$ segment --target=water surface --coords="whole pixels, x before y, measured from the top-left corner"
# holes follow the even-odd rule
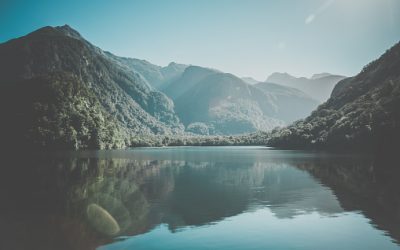
[[[400,196],[399,171],[394,160],[357,155],[345,155],[299,151],[284,151],[258,147],[174,147],[168,148],[149,148],[126,150],[63,152],[48,154],[24,154],[6,157],[2,165],[3,173],[1,177],[0,249],[334,249],[399,249],[400,231]]]

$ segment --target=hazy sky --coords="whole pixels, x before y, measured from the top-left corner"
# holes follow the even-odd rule
[[[302,1],[286,0],[273,1],[263,0],[150,0],[135,1],[121,0],[114,1],[108,0],[87,1],[79,0],[58,1],[54,0],[43,1],[39,0],[24,1],[13,0],[0,0],[0,42],[23,35],[43,26],[69,24],[95,45],[119,55],[145,59],[156,64],[165,65],[172,61],[215,68],[241,76],[251,76],[263,81],[271,72],[286,72],[299,76],[309,76],[314,73],[329,72],[347,75],[354,75],[366,64],[377,57],[400,40],[400,0],[306,0]]]

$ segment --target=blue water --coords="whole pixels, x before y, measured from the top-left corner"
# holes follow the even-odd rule
[[[12,211],[7,213],[7,219],[0,217],[0,221],[5,222],[1,234],[8,247],[21,238],[35,249],[231,249],[399,249],[400,229],[400,196],[399,171],[392,160],[374,158],[370,156],[333,154],[302,151],[289,151],[275,150],[263,147],[169,147],[165,148],[142,148],[127,150],[64,152],[29,162],[39,169],[31,173],[29,178],[12,191],[13,197],[20,197],[21,201],[9,204]],[[103,211],[91,217],[87,208],[94,204]],[[116,225],[118,232],[110,232],[109,228]],[[16,216],[15,207],[23,208]],[[35,182],[29,181],[36,174]],[[21,214],[25,214],[26,218],[21,220]]]
[[[324,216],[315,212],[296,216],[292,218],[279,218],[268,208],[249,211],[214,224],[197,227],[187,227],[172,233],[165,224],[160,225],[148,233],[105,246],[98,249],[336,249],[400,249],[397,245],[391,242],[390,238],[369,225],[370,221],[358,213],[342,213],[335,216]]]

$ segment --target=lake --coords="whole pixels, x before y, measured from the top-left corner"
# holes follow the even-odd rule
[[[21,152],[3,157],[0,191],[0,249],[100,249],[104,250],[135,249],[284,249],[400,249],[400,187],[398,163],[391,158],[356,155],[333,154],[317,152],[275,150],[263,147],[169,147],[165,148],[140,148],[124,150],[86,151],[29,154]]]

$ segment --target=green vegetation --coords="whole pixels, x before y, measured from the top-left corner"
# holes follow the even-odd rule
[[[62,73],[56,73],[42,77],[38,77],[1,87],[1,107],[2,113],[7,115],[7,119],[1,124],[5,129],[4,138],[20,147],[27,146],[31,147],[64,148],[74,149],[85,148],[120,148],[129,145],[129,131],[121,126],[116,120],[103,110],[98,100],[84,84],[72,74]],[[16,96],[21,97],[16,100]],[[9,106],[14,107],[9,110]]]
[[[210,136],[188,135],[161,136],[140,136],[133,138],[131,146],[136,147],[151,147],[174,146],[237,146],[266,145],[268,133],[259,131],[254,133],[232,136]]]

